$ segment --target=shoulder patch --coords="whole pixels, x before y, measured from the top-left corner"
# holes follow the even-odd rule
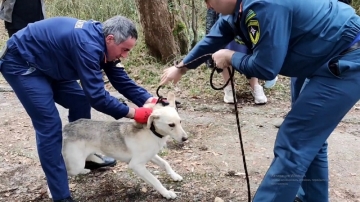
[[[251,40],[254,45],[258,43],[260,36],[260,28],[258,20],[250,20],[247,25],[247,29],[248,29],[249,36]]]
[[[256,13],[252,10],[250,9],[247,14],[245,19],[245,23],[248,23],[248,21],[256,16]]]
[[[84,20],[78,20],[75,25],[75,28],[82,28],[84,23],[87,21]]]

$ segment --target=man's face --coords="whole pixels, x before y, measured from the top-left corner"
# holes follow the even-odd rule
[[[123,42],[119,44],[116,44],[114,40],[114,36],[112,35],[108,35],[106,38],[107,56],[107,61],[111,61],[122,58],[126,58],[127,57],[130,50],[134,47],[136,43],[136,39],[134,38],[129,37],[128,39]]]
[[[234,13],[234,11],[236,4],[237,0],[205,0],[206,4],[207,4],[207,8],[211,8],[215,10],[218,13],[220,13],[224,15],[229,15]]]

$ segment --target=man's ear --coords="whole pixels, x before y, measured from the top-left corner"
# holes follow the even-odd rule
[[[149,117],[147,123],[147,127],[150,129],[152,122],[153,124],[154,119],[158,119],[160,117],[158,113],[154,112],[156,113],[153,112],[152,113]]]
[[[110,41],[114,40],[114,35],[110,34],[111,35],[107,35],[105,38],[106,43],[109,44],[110,42]]]

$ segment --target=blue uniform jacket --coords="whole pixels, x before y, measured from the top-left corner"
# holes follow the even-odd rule
[[[116,67],[115,63],[109,62],[105,63],[106,47],[101,23],[96,21],[85,21],[67,17],[55,17],[31,24],[24,29],[18,32],[8,40],[7,44],[9,53],[16,55],[23,60],[16,62],[28,66],[32,66],[41,71],[54,80],[80,80],[84,91],[92,107],[97,110],[118,119],[127,115],[130,108],[110,95],[104,88],[104,82],[102,78],[102,69],[103,69],[112,85],[122,94],[138,106],[142,106],[151,95],[146,90],[139,86],[132,80],[128,76],[122,67]]]
[[[326,64],[329,60],[338,55],[352,44],[360,31],[360,17],[356,15],[355,10],[350,6],[336,0],[303,0],[299,1],[289,0],[274,1],[272,0],[242,0],[238,0],[234,14],[220,17],[210,31],[190,52],[184,59],[184,64],[191,69],[195,68],[205,61],[209,57],[204,57],[191,63],[188,63],[205,54],[213,53],[220,49],[233,40],[235,36],[242,32],[244,38],[250,42],[252,51],[252,55],[236,52],[232,57],[231,63],[234,68],[248,77],[256,77],[260,79],[269,80],[273,79],[278,74],[293,77],[308,77],[322,65]],[[239,18],[239,10],[242,5],[242,11]]]

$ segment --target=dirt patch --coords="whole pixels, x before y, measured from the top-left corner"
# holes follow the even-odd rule
[[[148,166],[149,170],[158,177],[164,186],[175,191],[178,195],[177,201],[213,201],[217,196],[227,201],[247,201],[246,185],[233,106],[220,103],[221,99],[217,100],[191,99],[181,99],[183,106],[179,112],[184,121],[184,127],[190,135],[189,141],[184,144],[178,144],[171,140],[161,154],[171,164],[175,171],[184,177],[183,182],[172,182],[171,178],[162,170],[149,162]],[[15,95],[11,92],[1,92],[0,97],[0,169],[0,201],[49,201],[46,194],[46,181],[37,156],[34,132],[28,117]],[[285,99],[277,99],[275,95],[269,97],[269,104],[262,106],[257,106],[250,104],[239,104],[240,118],[252,193],[254,194],[273,157],[272,149],[277,130],[273,124],[282,119],[289,109],[289,102]],[[345,117],[329,140],[330,186],[331,201],[360,201],[360,179],[358,171],[360,164],[358,156],[360,151],[359,144],[359,112],[357,106]],[[72,177],[69,181],[74,198],[81,201],[167,201],[151,187],[145,183],[131,171],[127,167],[124,163],[119,162],[114,168],[93,172],[84,176]],[[93,110],[92,115],[94,119],[113,120],[108,116]],[[67,123],[67,110],[59,107],[63,123]]]

